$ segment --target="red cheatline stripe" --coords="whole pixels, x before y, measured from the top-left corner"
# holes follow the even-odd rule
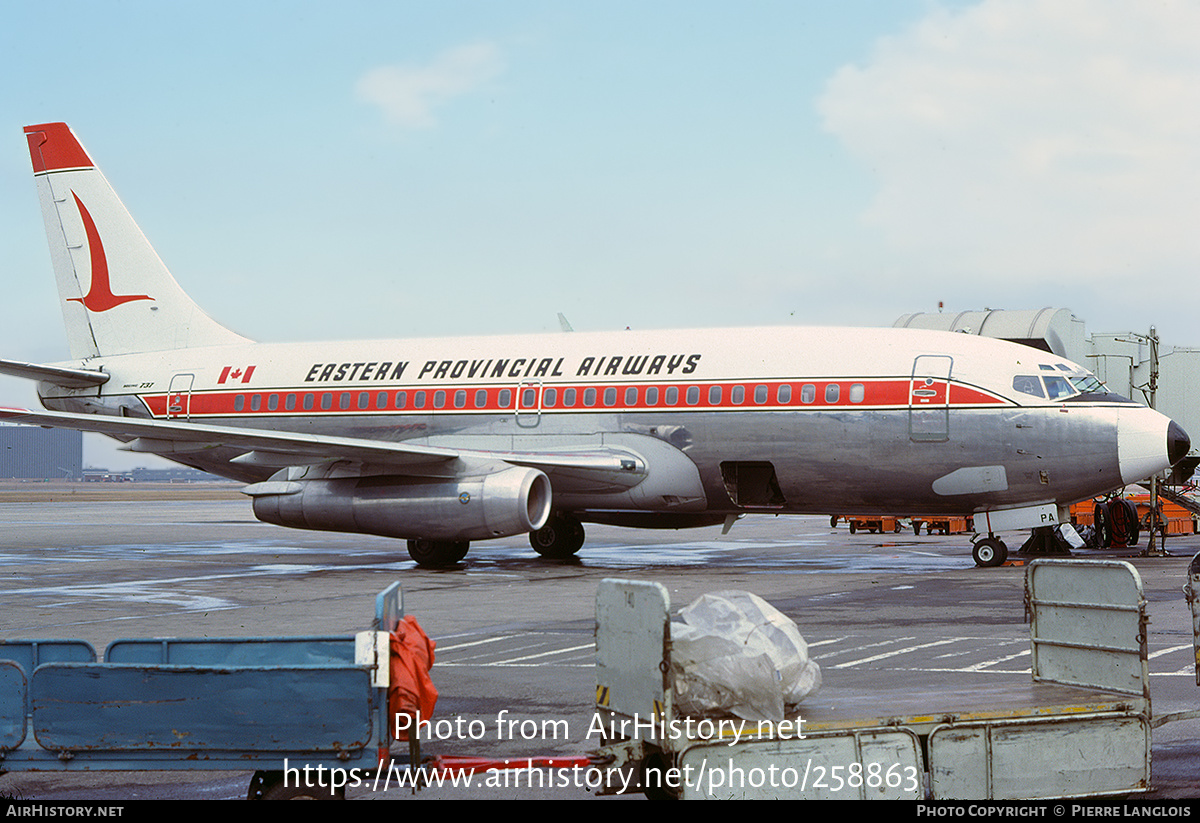
[[[167,416],[168,396],[177,417],[184,408],[191,417],[269,414],[388,414],[545,412],[550,413],[625,411],[702,410],[760,410],[845,408],[908,408],[910,383],[906,380],[735,383],[542,386],[538,387],[489,386],[453,389],[364,387],[314,390],[198,391],[186,397],[158,394],[141,396],[151,414],[158,417]],[[1005,404],[1005,400],[968,386],[950,385],[950,406]],[[862,385],[862,399],[853,402],[851,386]],[[830,385],[838,387],[836,399],[825,393]],[[565,405],[573,390],[572,405]],[[938,398],[945,396],[943,383]],[[783,386],[791,392],[780,393]]]

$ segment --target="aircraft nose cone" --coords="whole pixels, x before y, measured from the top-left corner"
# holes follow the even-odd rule
[[[1167,431],[1167,452],[1171,465],[1178,463],[1190,450],[1191,445],[1189,436],[1173,419],[1169,424]]]
[[[1169,468],[1184,457],[1191,448],[1190,438],[1179,425],[1155,410],[1142,406],[1127,406],[1120,409],[1117,430],[1118,462],[1122,482],[1126,484],[1137,483]]]

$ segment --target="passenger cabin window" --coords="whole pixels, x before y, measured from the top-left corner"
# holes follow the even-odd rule
[[[577,399],[577,390],[573,388],[569,388],[564,391],[563,406],[569,408],[575,406]]]
[[[666,389],[665,400],[666,405],[673,406],[678,404],[679,400],[679,389],[675,386],[671,386]]]
[[[597,397],[597,389],[590,387],[584,390],[583,399],[583,404],[588,407],[591,407],[595,405]]]
[[[722,396],[722,387],[718,385],[710,386],[709,393],[709,405],[718,406],[721,404]]]
[[[761,405],[766,403],[768,398],[768,387],[764,385],[759,385],[755,387],[754,394],[754,402]]]
[[[466,390],[460,389],[455,391],[453,404],[455,408],[460,409],[464,408],[466,405]]]
[[[804,384],[801,389],[800,398],[801,403],[806,404],[811,404],[815,402],[816,398],[816,388],[814,384]]]
[[[652,406],[657,405],[659,396],[659,389],[656,387],[649,387],[646,389],[645,400],[646,405]]]
[[[604,390],[603,399],[604,405],[607,407],[615,406],[617,401],[617,389],[614,387],[609,387]]]
[[[632,386],[627,388],[625,392],[624,405],[627,407],[632,407],[637,405],[638,388]]]
[[[474,401],[475,408],[480,409],[485,408],[487,404],[487,390],[483,389],[480,389],[475,392]]]
[[[557,399],[557,389],[553,388],[546,388],[543,393],[543,407],[552,408],[556,405]]]
[[[783,384],[778,387],[777,394],[777,402],[780,404],[786,404],[791,402],[792,392],[792,386],[789,384]]]
[[[686,403],[693,406],[698,404],[700,399],[699,388],[698,386],[688,386],[686,393]]]
[[[825,391],[825,402],[831,404],[835,404],[839,401],[840,393],[840,384],[827,384]]]
[[[856,383],[850,386],[849,399],[851,403],[862,403],[865,398],[865,389],[864,384]]]
[[[745,387],[741,385],[737,385],[731,388],[731,403],[735,405],[741,405],[745,400]]]
[[[404,391],[400,391],[396,393],[395,400],[395,409],[402,409],[406,407],[407,403],[407,393]]]

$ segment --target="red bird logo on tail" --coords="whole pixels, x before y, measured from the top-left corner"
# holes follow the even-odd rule
[[[86,296],[82,298],[67,298],[73,302],[80,302],[91,312],[103,312],[128,302],[140,300],[155,300],[147,295],[115,295],[111,289],[107,261],[99,233],[90,214],[78,197],[72,192],[74,198],[84,225],[90,252],[92,273],[90,287]]]

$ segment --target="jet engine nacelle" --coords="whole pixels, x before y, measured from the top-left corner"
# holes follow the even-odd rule
[[[371,534],[398,538],[459,541],[502,537],[534,531],[545,525],[551,511],[551,486],[548,477],[536,468],[512,467],[493,473],[444,481],[398,476],[372,476],[302,480],[273,480],[248,486],[245,491],[254,498],[253,509],[257,519],[286,527]]]

